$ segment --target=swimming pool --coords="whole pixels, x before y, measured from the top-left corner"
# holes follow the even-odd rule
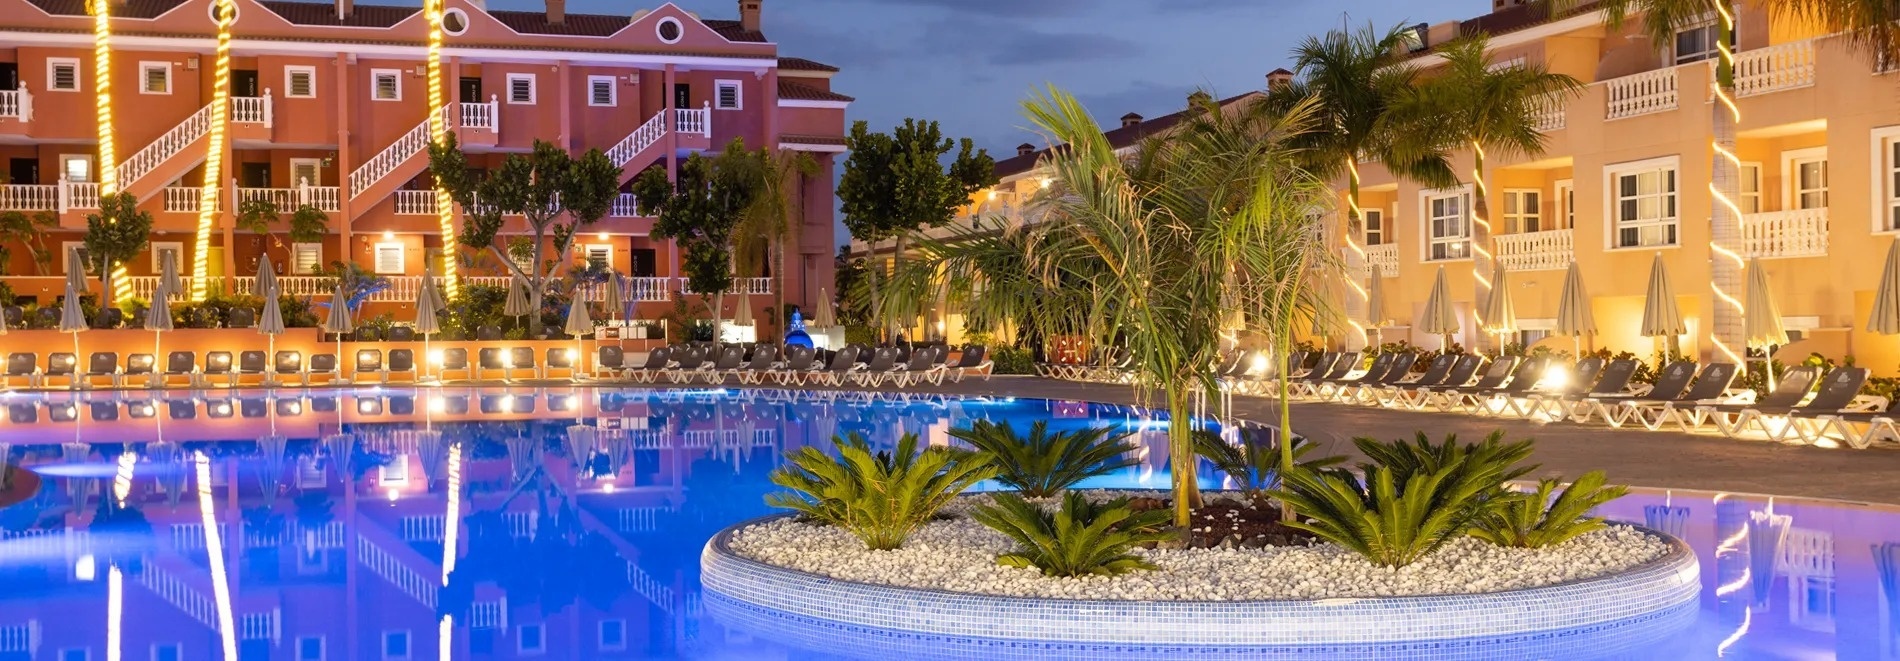
[[[774,630],[723,626],[701,599],[698,558],[708,539],[729,524],[766,514],[767,476],[782,451],[855,430],[886,445],[906,431],[945,443],[947,430],[972,419],[1051,420],[1053,426],[1118,425],[1136,435],[1140,465],[1091,486],[1165,487],[1165,422],[1131,407],[1062,401],[759,391],[679,390],[385,388],[341,391],[239,391],[1,395],[0,448],[39,485],[23,502],[0,509],[0,659],[104,660],[114,640],[127,659],[212,659],[228,641],[244,659],[440,659],[444,639],[453,659],[548,655],[570,658],[819,658],[864,646]],[[1702,606],[1687,630],[1637,655],[1644,658],[1900,658],[1900,510],[1847,503],[1696,492],[1641,491],[1606,508],[1608,516],[1675,533],[1694,548],[1702,567]],[[1219,477],[1203,473],[1203,487],[1219,487]]]

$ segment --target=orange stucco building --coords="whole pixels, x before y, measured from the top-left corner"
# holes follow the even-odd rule
[[[741,0],[736,20],[704,19],[668,3],[615,15],[567,14],[564,0],[548,0],[545,11],[488,11],[480,1],[445,0],[441,51],[445,117],[476,168],[488,169],[544,139],[577,153],[599,147],[622,169],[623,184],[650,166],[674,171],[688,154],[722,147],[732,139],[812,154],[822,168],[792,185],[797,229],[782,275],[788,302],[810,306],[833,279],[833,167],[843,148],[844,111],[852,99],[829,89],[836,67],[780,54],[760,23],[761,0]],[[350,262],[393,280],[384,303],[411,301],[426,259],[444,248],[432,184],[427,173],[430,94],[426,69],[429,22],[419,7],[269,0],[236,0],[221,202],[205,261],[227,291],[244,292],[262,254],[269,253],[291,295],[318,295],[312,269],[336,261]],[[3,279],[18,294],[50,303],[61,294],[65,243],[81,241],[87,214],[96,213],[100,177],[93,20],[80,0],[0,0],[0,159],[5,161],[0,210],[56,214],[59,228],[40,238],[54,257],[43,273],[23,246],[10,244]],[[212,0],[118,0],[111,6],[111,95],[117,184],[156,218],[150,258],[128,264],[137,296],[150,295],[161,251],[174,250],[190,276],[207,152],[217,33]],[[678,257],[624,193],[606,218],[584,230],[573,257],[605,261],[634,280],[633,295],[659,306],[677,289]],[[272,200],[286,213],[305,204],[326,212],[329,231],[319,243],[288,245],[236,227],[236,212],[247,200]],[[477,262],[462,269],[474,281],[500,280],[502,268]],[[769,294],[770,278],[741,278],[739,292]],[[753,295],[750,302],[762,310],[770,297]],[[727,314],[746,297],[729,296]],[[525,232],[518,220],[503,233]]]

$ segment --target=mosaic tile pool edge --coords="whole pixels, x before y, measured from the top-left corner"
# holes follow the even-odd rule
[[[1317,601],[1159,602],[1042,599],[965,594],[855,583],[772,566],[738,556],[727,547],[732,532],[765,519],[743,522],[716,535],[702,551],[702,581],[706,591],[737,603],[749,604],[785,615],[872,629],[949,636],[1067,643],[1214,646],[1296,646],[1387,643],[1500,637],[1535,632],[1576,630],[1609,623],[1636,621],[1695,603],[1699,588],[1699,564],[1687,545],[1652,530],[1643,531],[1671,540],[1672,550],[1665,557],[1620,574],[1543,587],[1488,594]]]

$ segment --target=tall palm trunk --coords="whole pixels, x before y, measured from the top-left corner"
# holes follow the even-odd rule
[[[1194,452],[1191,427],[1192,413],[1189,401],[1188,378],[1178,375],[1165,386],[1169,415],[1168,442],[1175,525],[1182,528],[1191,527],[1191,514],[1199,498],[1196,475],[1196,456]]]
[[[1717,97],[1709,106],[1712,114],[1713,146],[1711,185],[1720,199],[1713,200],[1711,213],[1712,285],[1718,293],[1726,293],[1727,299],[1716,296],[1711,335],[1719,355],[1712,358],[1740,362],[1747,351],[1744,324],[1745,311],[1740,303],[1745,264],[1741,261],[1741,219],[1739,215],[1739,161],[1736,156],[1736,125],[1739,121],[1739,109],[1734,105],[1735,93],[1733,56],[1726,44],[1733,27],[1733,3],[1723,2],[1717,8],[1722,43],[1715,69]]]
[[[1281,364],[1279,377],[1277,381],[1277,403],[1279,414],[1279,469],[1282,476],[1290,474],[1294,469],[1293,436],[1290,409],[1290,395],[1289,378],[1293,369],[1297,367],[1287,362],[1292,350],[1292,314],[1283,314],[1281,321],[1281,327],[1275,338],[1275,359]],[[1286,521],[1294,520],[1295,514],[1290,503],[1281,500],[1281,520]]]
[[[903,230],[895,237],[895,249],[893,257],[892,272],[894,277],[901,273],[904,257],[904,253],[909,232]],[[893,319],[890,323],[884,324],[890,332],[890,338],[894,342],[897,328],[897,320]],[[908,328],[909,323],[905,322],[902,328]]]
[[[1490,210],[1488,202],[1488,190],[1482,145],[1474,140],[1470,146],[1473,156],[1474,167],[1472,178],[1474,189],[1472,205],[1472,224],[1470,235],[1470,248],[1474,286],[1473,317],[1478,332],[1471,334],[1474,351],[1487,351],[1490,337],[1484,326],[1483,311],[1487,305],[1492,292],[1492,284],[1488,280],[1492,272],[1493,248],[1491,238],[1494,232],[1490,222]]]

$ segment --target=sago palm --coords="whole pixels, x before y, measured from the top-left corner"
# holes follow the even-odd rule
[[[1498,501],[1493,495],[1499,464],[1471,463],[1461,459],[1428,472],[1415,473],[1406,478],[1386,466],[1372,466],[1366,471],[1364,481],[1346,470],[1295,471],[1284,476],[1285,487],[1272,493],[1276,497],[1293,503],[1302,516],[1284,525],[1306,531],[1356,553],[1380,567],[1400,567],[1411,564],[1462,535]]]
[[[1554,479],[1541,480],[1534,491],[1492,509],[1474,523],[1470,535],[1501,546],[1538,548],[1560,544],[1583,534],[1605,527],[1605,519],[1590,514],[1594,509],[1627,494],[1627,486],[1606,486],[1607,479],[1603,471],[1592,471],[1583,475],[1552,499],[1560,483]]]
[[[1236,482],[1257,508],[1267,508],[1270,491],[1281,485],[1281,444],[1273,428],[1239,429],[1240,442],[1234,445],[1210,430],[1196,430],[1195,435],[1196,452]],[[1294,437],[1291,450],[1296,470],[1311,470],[1331,467],[1344,462],[1346,458],[1338,455],[1306,458],[1318,445],[1304,438]]]
[[[1079,493],[1071,491],[1065,495],[1059,510],[1051,512],[1014,494],[994,493],[992,504],[979,506],[974,516],[977,521],[1011,538],[1017,545],[1017,550],[996,556],[999,564],[1017,567],[1035,567],[1048,576],[1116,575],[1139,569],[1155,569],[1154,564],[1128,552],[1134,547],[1170,539],[1175,534],[1164,530],[1169,515],[1163,510],[1135,511],[1125,497],[1097,505]]]
[[[1546,136],[1539,127],[1539,116],[1547,104],[1561,104],[1580,93],[1583,85],[1571,76],[1550,72],[1542,63],[1522,61],[1495,66],[1488,51],[1488,37],[1480,34],[1450,42],[1437,51],[1445,61],[1428,79],[1404,93],[1392,112],[1406,125],[1422,127],[1447,142],[1447,148],[1469,149],[1474,162],[1469,178],[1475,188],[1471,211],[1470,240],[1476,299],[1481,303],[1489,299],[1493,253],[1485,161],[1489,153],[1508,158],[1540,156],[1545,150]]]
[[[810,520],[843,528],[874,550],[898,549],[913,531],[931,519],[948,502],[970,486],[994,476],[995,470],[986,456],[934,447],[919,452],[916,434],[903,434],[894,450],[875,453],[863,436],[853,431],[848,438],[834,437],[836,457],[809,445],[786,455],[787,463],[770,474],[771,482],[790,491],[767,495],[768,505],[794,510]]]
[[[1047,421],[1035,421],[1026,435],[1020,434],[1006,421],[995,423],[978,419],[969,427],[949,430],[950,436],[964,441],[990,457],[990,462],[998,468],[997,480],[1029,498],[1045,498],[1087,479],[1108,474],[1140,463],[1132,456],[1136,448],[1125,433],[1110,435],[1115,431],[1108,427],[1095,427],[1050,433]]]

